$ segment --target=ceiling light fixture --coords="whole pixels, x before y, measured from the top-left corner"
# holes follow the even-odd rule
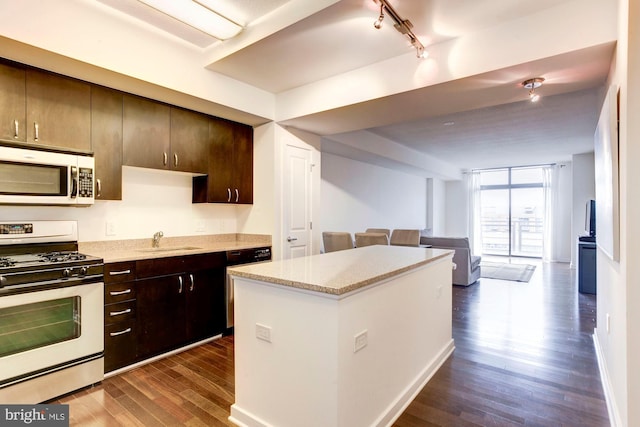
[[[540,95],[534,91],[538,88],[541,87],[545,79],[540,77],[536,78],[529,79],[522,82],[522,86],[527,89],[529,89],[529,93],[530,101],[535,103],[540,99]]]
[[[373,0],[380,5],[380,14],[378,18],[374,23],[374,27],[379,30],[382,26],[382,22],[385,16],[385,11],[395,23],[394,28],[409,39],[410,44],[416,49],[416,54],[418,58],[425,58],[429,55],[425,50],[425,48],[416,35],[412,32],[413,24],[407,19],[402,19],[395,10],[388,2],[387,0]]]
[[[137,0],[156,10],[191,27],[220,40],[225,40],[234,37],[243,30],[243,26],[224,16],[218,12],[213,8],[212,2],[205,0]]]

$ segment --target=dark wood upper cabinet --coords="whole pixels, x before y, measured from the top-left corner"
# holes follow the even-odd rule
[[[253,204],[253,127],[235,123],[235,132],[233,160],[234,170],[234,182],[238,198],[235,203],[248,204]]]
[[[90,152],[91,148],[91,86],[81,81],[38,70],[26,69],[26,143]]]
[[[193,203],[230,203],[249,204],[253,203],[253,131],[252,127],[218,118],[211,118],[209,124],[209,175],[200,177],[193,177]]]
[[[170,107],[161,103],[130,95],[124,95],[123,104],[123,165],[160,169],[169,169],[170,141]]]
[[[123,97],[122,93],[106,88],[94,85],[91,96],[91,140],[95,158],[95,165],[96,187],[95,191],[96,199],[103,200],[122,200],[122,171],[123,121]]]
[[[26,140],[26,104],[25,69],[15,67],[0,63],[0,139],[25,142]]]
[[[170,142],[171,154],[170,162],[171,169],[179,171],[207,174],[208,170],[208,147],[209,125],[209,117],[205,115],[191,111],[182,109],[175,107],[171,107],[171,131]]]

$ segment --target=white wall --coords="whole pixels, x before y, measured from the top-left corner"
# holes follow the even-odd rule
[[[320,200],[321,200],[320,215],[316,222],[320,231],[345,231],[353,233],[363,231],[367,228],[401,228],[422,229],[426,227],[426,200],[427,194],[426,179],[338,156],[322,152],[322,178]]]
[[[590,199],[595,199],[595,179],[594,152],[578,154],[572,157],[572,183],[573,187],[572,192],[572,209],[571,232],[572,237],[575,241],[577,236],[585,234],[585,214],[586,204]],[[571,266],[575,269],[576,261],[576,244],[574,243],[571,248]]]
[[[469,210],[468,187],[467,181],[470,175],[465,174],[463,180],[457,181],[448,181],[445,183],[446,195],[445,201],[446,211],[445,236],[452,237],[466,237],[470,235],[469,230]]]
[[[440,236],[445,235],[446,229],[446,182],[437,178],[429,178],[427,181],[427,228],[431,229],[432,236]]]
[[[595,334],[605,392],[609,398],[612,426],[640,426],[640,368],[640,311],[637,306],[640,299],[640,287],[637,263],[640,258],[640,221],[640,195],[637,190],[637,184],[640,180],[640,169],[638,165],[640,158],[640,121],[636,118],[640,112],[640,84],[636,78],[640,73],[640,33],[634,30],[640,26],[640,5],[637,1],[619,0],[619,33],[615,59],[611,71],[610,82],[619,87],[619,131],[620,227],[620,260],[616,263],[599,249],[597,253],[597,326]]]

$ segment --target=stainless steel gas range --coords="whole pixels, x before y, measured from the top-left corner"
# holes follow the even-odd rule
[[[104,288],[102,259],[78,253],[78,234],[76,221],[24,221],[20,222],[0,222],[0,403],[35,404],[101,381],[103,377],[104,326],[103,309]]]

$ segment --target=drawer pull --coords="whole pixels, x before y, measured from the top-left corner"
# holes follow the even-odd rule
[[[121,315],[131,313],[132,310],[129,308],[124,310],[116,312],[110,312],[110,316],[112,317]]]
[[[117,291],[110,291],[110,295],[113,296],[117,296],[131,293],[131,289],[125,289],[127,290]]]
[[[39,141],[39,126],[37,122],[34,122],[34,141]]]
[[[113,271],[109,272],[110,277],[111,276],[114,276],[126,274],[130,274],[131,272],[131,270],[129,269],[125,270],[119,271]]]
[[[124,330],[116,332],[111,332],[109,335],[112,337],[129,333],[132,331],[131,327],[129,327]]]
[[[14,139],[18,139],[19,137],[19,124],[18,120],[14,120]]]

